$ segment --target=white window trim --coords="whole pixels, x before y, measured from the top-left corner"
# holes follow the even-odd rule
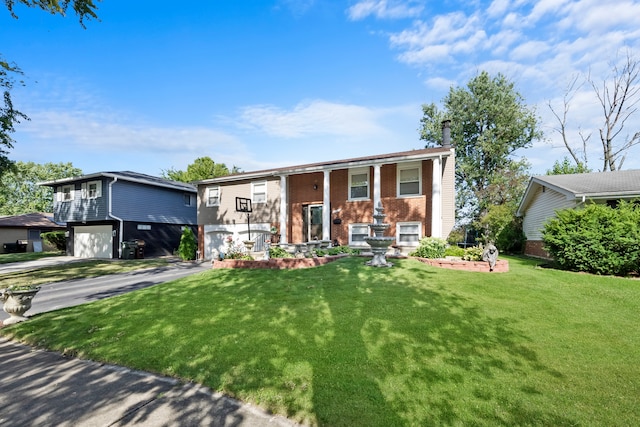
[[[260,181],[252,182],[251,185],[251,198],[252,204],[254,204],[258,203],[258,204],[267,202],[267,182],[265,179],[264,181]],[[255,196],[255,187],[263,184],[264,188],[264,200],[260,201],[256,201]],[[257,193],[260,194],[262,193]]]
[[[349,169],[348,174],[349,172],[348,187],[348,200],[352,201],[363,200],[370,200],[371,186],[371,182],[370,167],[359,168]],[[366,174],[367,178],[367,193],[366,197],[357,197],[355,198],[351,197],[352,179],[353,175]]]
[[[397,174],[396,185],[397,183],[396,193],[398,198],[402,198],[417,197],[422,195],[422,162],[413,162],[409,163],[401,163],[397,165]],[[418,193],[413,194],[400,195],[400,183],[401,170],[414,169],[416,168],[418,169],[418,185],[419,183]]]
[[[74,200],[75,194],[75,185],[71,184],[73,185],[65,185],[58,188],[57,195],[57,201],[65,203],[66,202],[70,202]],[[69,196],[70,194],[69,199],[65,199],[64,196],[64,190],[66,189],[68,188],[70,189]]]
[[[94,199],[102,197],[102,182],[99,180],[96,181],[92,181],[86,182],[81,184],[81,199]],[[92,184],[96,184],[96,194],[93,196],[90,195],[90,187]]]
[[[219,206],[220,205],[221,193],[221,187],[219,186],[212,186],[206,188],[205,193],[206,206],[209,207]],[[217,203],[210,203],[210,192],[213,190],[217,190]]]
[[[368,232],[368,236],[372,235],[371,234],[371,231],[369,227],[369,224],[363,223],[353,223],[348,225],[349,234],[348,232],[349,244],[351,246],[369,246],[363,241],[354,241],[352,240],[353,230],[354,227],[367,227]]]
[[[418,221],[414,221],[410,222],[400,222],[396,223],[396,245],[403,246],[418,246],[419,242],[422,237],[422,222]],[[400,238],[400,234],[401,226],[414,226],[416,225],[418,226],[417,237],[417,241],[402,241]]]

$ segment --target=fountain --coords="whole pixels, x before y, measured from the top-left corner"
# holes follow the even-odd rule
[[[385,255],[388,248],[395,239],[394,237],[390,237],[384,236],[384,232],[389,228],[390,224],[384,223],[382,221],[386,216],[381,201],[375,209],[376,213],[374,213],[374,223],[368,225],[374,231],[374,236],[364,238],[365,242],[371,246],[371,249],[374,255],[372,260],[367,262],[366,265],[378,267],[392,267],[392,263],[387,262]]]

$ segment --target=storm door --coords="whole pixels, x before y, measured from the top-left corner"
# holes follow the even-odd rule
[[[306,241],[317,240],[322,240],[323,234],[323,205],[303,205],[303,234],[306,238]]]

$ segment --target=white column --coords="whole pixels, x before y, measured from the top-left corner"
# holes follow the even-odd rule
[[[441,197],[442,177],[442,162],[440,157],[432,160],[433,167],[432,180],[432,206],[431,213],[432,211],[431,226],[431,237],[442,237],[442,201]]]
[[[284,243],[288,243],[287,236],[287,232],[288,226],[287,221],[288,217],[287,213],[288,209],[287,188],[287,176],[281,174],[280,179],[280,225],[279,230],[281,235],[280,242]]]
[[[374,172],[373,195],[373,205],[375,209],[381,201],[381,176],[380,172],[381,168],[381,165],[377,164],[374,167]]]
[[[331,213],[330,194],[330,170],[324,170],[323,193],[323,215],[322,222],[323,220],[323,225],[322,240],[330,240]]]

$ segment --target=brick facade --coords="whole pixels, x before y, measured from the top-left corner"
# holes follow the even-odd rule
[[[525,243],[525,247],[524,254],[528,256],[536,257],[546,259],[551,259],[551,257],[547,251],[543,247],[543,242],[538,240],[527,240]]]

